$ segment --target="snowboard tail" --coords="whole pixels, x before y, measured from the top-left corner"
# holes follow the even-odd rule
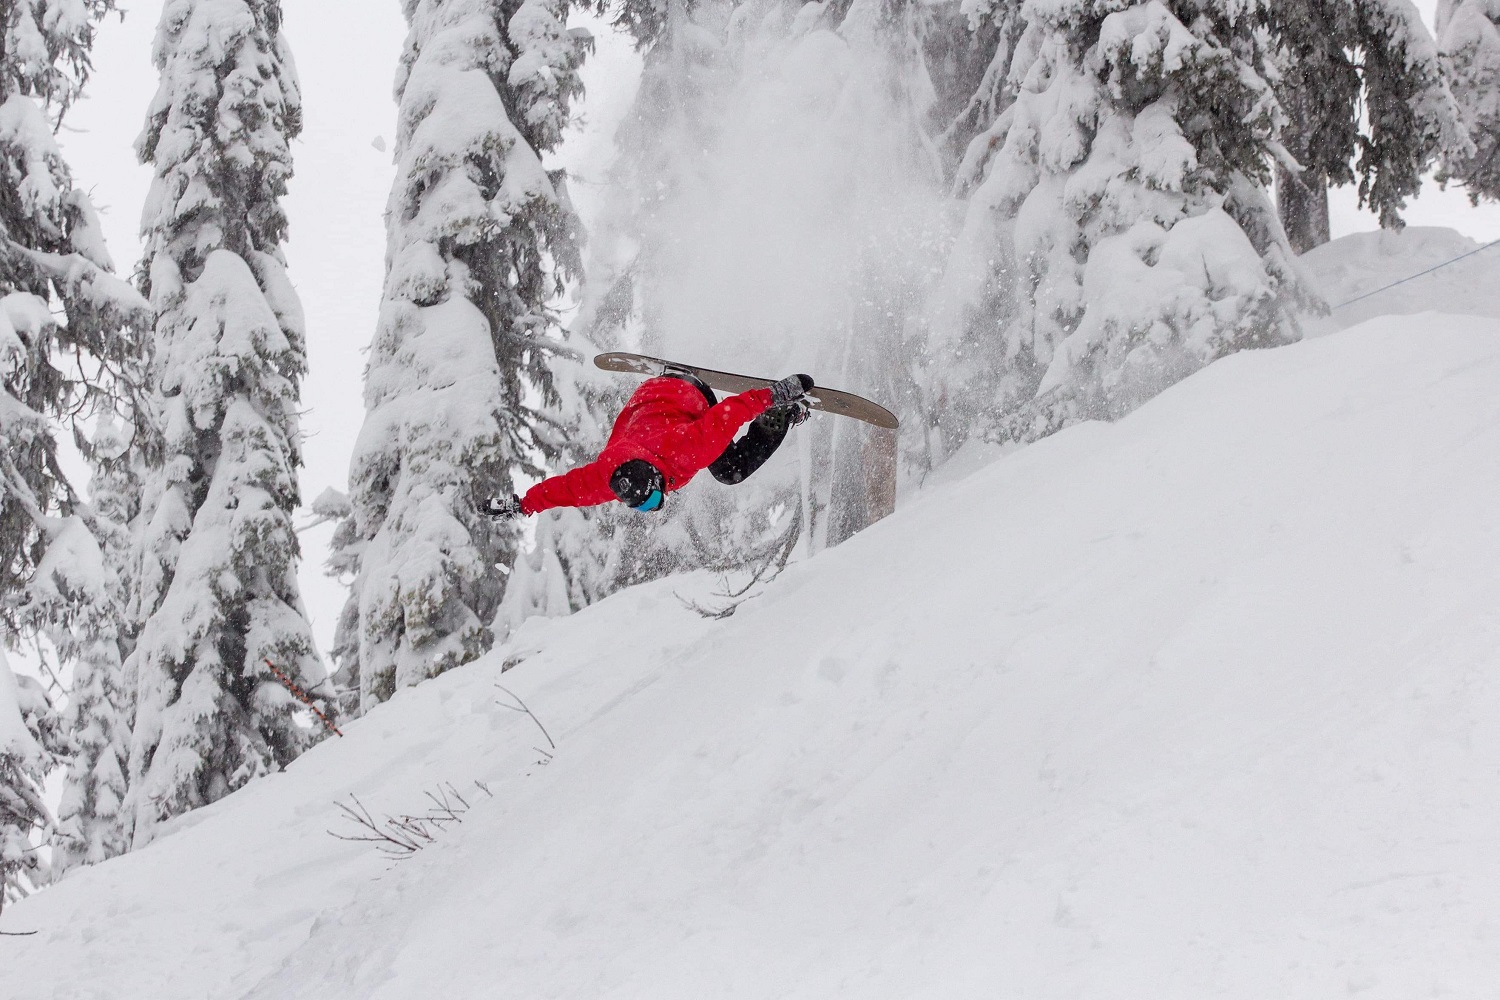
[[[595,357],[595,366],[606,371],[637,374],[656,377],[676,372],[691,374],[715,390],[730,393],[737,393],[771,386],[776,380],[709,369],[628,352],[608,352]],[[887,409],[863,397],[847,392],[816,386],[807,395],[807,402],[812,409],[850,417],[884,428],[897,429],[900,421]]]

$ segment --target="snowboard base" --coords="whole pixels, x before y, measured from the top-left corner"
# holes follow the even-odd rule
[[[598,368],[612,372],[637,374],[656,377],[676,372],[691,374],[715,390],[730,393],[737,393],[771,386],[776,380],[709,369],[628,352],[610,352],[596,356],[595,363]],[[863,397],[847,392],[815,386],[805,398],[812,409],[853,418],[882,428],[897,429],[900,421],[889,410]]]

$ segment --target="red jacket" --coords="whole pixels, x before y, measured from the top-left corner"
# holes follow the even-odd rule
[[[608,441],[596,461],[537,484],[522,497],[521,510],[529,515],[560,506],[591,506],[618,499],[608,485],[611,475],[623,463],[640,458],[656,467],[664,476],[666,493],[679,489],[724,452],[740,428],[770,408],[772,400],[770,389],[755,389],[727,398],[710,408],[702,392],[682,379],[659,377],[648,380],[637,389],[615,422]]]

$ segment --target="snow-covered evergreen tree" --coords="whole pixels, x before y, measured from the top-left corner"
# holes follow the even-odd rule
[[[163,429],[163,459],[147,478],[142,508],[141,609],[144,625],[131,661],[139,688],[130,761],[130,793],[136,845],[149,841],[158,821],[211,802],[291,759],[322,735],[298,720],[298,703],[272,676],[266,661],[309,688],[325,677],[296,586],[299,544],[291,518],[299,502],[296,471],[301,461],[297,406],[305,360],[304,319],[281,252],[288,224],[280,203],[293,168],[288,143],[301,129],[297,76],[281,29],[280,0],[169,0],[163,11],[153,55],[162,77],[137,152],[156,174],[142,223],[147,239],[142,277],[157,314],[152,386]]]
[[[487,496],[515,491],[518,475],[541,477],[576,431],[563,420],[553,364],[570,350],[562,340],[553,304],[579,266],[579,229],[560,172],[546,170],[539,156],[557,144],[572,101],[582,90],[577,73],[590,41],[565,29],[566,0],[403,0],[411,30],[398,77],[397,177],[388,212],[387,276],[381,314],[366,374],[367,416],[351,466],[350,493],[360,569],[350,598],[357,610],[360,702],[366,709],[412,684],[468,661],[488,649],[505,579],[495,567],[515,562],[520,526],[491,524],[477,509]]]
[[[90,404],[131,389],[123,383],[141,345],[131,326],[147,326],[148,307],[136,292],[107,272],[112,268],[95,211],[86,196],[76,188],[54,138],[54,128],[87,81],[95,19],[114,7],[111,0],[18,0],[0,7],[4,33],[0,56],[0,362],[4,383],[0,433],[5,459],[0,465],[0,594],[12,635],[28,629],[16,598],[60,528],[49,517],[73,514],[77,496],[57,462],[55,434],[60,418],[91,412]]]
[[[1284,343],[1298,335],[1292,311],[1302,293],[1266,185],[1284,115],[1267,80],[1272,79],[1263,0],[1110,2],[1103,0],[1030,0],[1021,8],[1027,24],[1011,69],[1016,98],[982,139],[987,145],[971,168],[982,178],[971,197],[967,221],[950,265],[935,325],[935,356],[942,360],[935,390],[945,400],[948,446],[955,445],[977,420],[1005,439],[1032,439],[1075,419],[1117,417],[1161,388],[1219,356],[1244,348]]]
[[[330,486],[312,502],[311,508],[314,518],[311,526],[332,524],[334,528],[328,547],[329,554],[325,564],[325,573],[347,587],[352,586],[359,576],[364,540],[359,536],[348,495]],[[346,600],[336,623],[333,647],[330,652],[336,667],[330,678],[332,691],[336,693],[341,713],[359,714],[359,610],[356,601]]]
[[[128,581],[132,578],[130,526],[139,510],[140,485],[130,433],[105,418],[94,434],[92,453],[94,476],[89,489],[88,535],[74,528],[86,556],[71,561],[86,573],[60,565],[58,572],[38,573],[44,604],[57,603],[51,638],[61,657],[75,664],[65,720],[75,748],[59,810],[53,867],[60,874],[79,864],[93,864],[125,852],[131,845],[132,822],[125,803],[135,688],[122,667],[134,643],[136,631],[127,606]],[[97,548],[88,546],[90,535],[99,542]]]
[[[1282,140],[1296,162],[1278,167],[1277,192],[1281,218],[1293,248],[1300,253],[1329,240],[1328,186],[1358,183],[1360,202],[1379,215],[1383,227],[1398,227],[1405,200],[1419,189],[1423,176],[1443,154],[1461,163],[1472,148],[1468,143],[1434,43],[1411,0],[1279,0],[1265,6],[1277,45],[1278,96],[1289,117]]]
[[[58,434],[69,429],[85,456],[98,457],[79,422],[118,409],[131,416],[138,404],[143,336],[150,326],[150,308],[136,291],[108,273],[112,268],[93,206],[74,185],[53,134],[87,80],[95,20],[114,8],[113,0],[19,0],[0,5],[4,36],[0,51],[0,382],[0,609],[9,637],[45,636],[63,661],[72,661],[79,688],[70,707],[70,720],[83,729],[82,755],[90,755],[97,720],[118,749],[120,716],[130,701],[118,655],[119,591],[102,553],[109,545],[110,524],[80,498],[58,459]],[[111,790],[78,805],[64,804],[68,817],[89,825],[94,803],[114,822],[110,797],[122,793],[121,782],[101,756],[99,781]],[[103,832],[96,856],[119,851],[118,838]],[[29,766],[40,766],[55,758],[32,755]],[[65,844],[58,860],[65,868],[71,857]]]
[[[49,880],[52,871],[40,851],[56,826],[44,799],[42,781],[67,749],[60,720],[38,683],[14,676],[4,655],[0,650],[0,911],[6,903],[25,895]]]
[[[1436,13],[1436,33],[1452,91],[1456,98],[1474,147],[1470,150],[1450,153],[1443,167],[1443,176],[1463,182],[1476,204],[1479,197],[1500,198],[1500,4],[1492,0],[1439,0]]]

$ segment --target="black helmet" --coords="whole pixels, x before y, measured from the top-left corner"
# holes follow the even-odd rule
[[[711,387],[696,375],[689,371],[669,371],[663,377],[681,380],[697,388],[703,396],[710,407],[717,405],[717,399]]]
[[[647,461],[637,459],[628,461],[620,465],[610,477],[610,488],[619,500],[632,508],[649,511],[660,507],[664,496],[664,479],[661,472]]]

